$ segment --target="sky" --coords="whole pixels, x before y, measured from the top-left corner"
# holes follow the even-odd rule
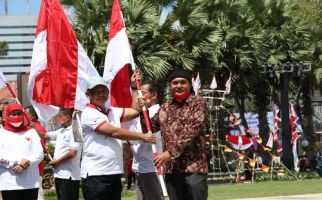
[[[14,16],[29,15],[34,16],[38,16],[41,0],[7,0],[8,4],[8,15]],[[5,15],[5,0],[0,0],[0,15]],[[29,10],[28,8],[27,3],[28,2],[29,2]],[[28,14],[28,9],[29,11],[29,13]]]
[[[24,15],[38,16],[41,0],[7,0],[8,6],[8,15],[13,16],[26,16]],[[171,10],[171,8],[166,8],[162,10],[162,11],[159,23],[161,25],[163,24],[168,14]],[[3,15],[5,15],[5,0],[0,0],[0,16]],[[29,1],[29,5],[28,7],[28,3]]]

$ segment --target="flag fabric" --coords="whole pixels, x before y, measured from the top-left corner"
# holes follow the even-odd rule
[[[281,144],[279,143],[278,142],[277,151],[279,153],[281,153],[283,150],[283,148]]]
[[[211,89],[216,89],[217,87],[217,83],[215,75],[214,75],[211,83],[210,86]]]
[[[246,157],[242,154],[237,152],[237,155],[239,160],[242,160]]]
[[[258,144],[262,144],[262,138],[258,135],[257,134],[256,139]]]
[[[226,95],[230,93],[231,89],[232,80],[232,76],[231,73],[225,85],[226,89],[225,88],[225,93]]]
[[[0,71],[0,89],[4,87],[5,86],[7,81],[6,80],[3,73]]]
[[[269,138],[266,144],[266,147],[269,147],[271,150],[273,148],[274,134],[272,133],[270,133]]]
[[[251,159],[250,158],[248,162],[251,167],[254,168],[256,163],[255,160]]]
[[[245,150],[252,146],[253,143],[252,142],[251,138],[245,137],[247,136],[239,135],[236,136],[232,135],[226,135],[226,139],[231,145],[235,150]]]
[[[254,135],[254,132],[252,130],[244,128],[246,129],[246,133],[250,135]]]
[[[201,87],[201,82],[200,78],[199,73],[198,71],[197,76],[195,79],[193,76],[192,81],[192,86],[195,93],[195,96],[198,96],[198,92]]]
[[[72,122],[73,138],[75,142],[82,143],[83,143],[83,139],[82,128],[80,120],[80,114],[79,112],[75,112],[73,113]]]
[[[272,149],[268,147],[264,146],[263,145],[263,150],[266,151],[270,152]]]
[[[229,153],[233,151],[233,150],[226,146],[225,145],[224,152],[228,152]]]
[[[97,76],[98,74],[82,47],[78,41],[70,23],[63,10],[58,0],[43,0],[41,4],[36,31],[31,64],[27,93],[29,100],[34,107],[41,121],[46,121],[58,113],[58,107],[70,108],[74,108],[78,110],[83,110],[88,101],[85,94],[87,87],[87,81],[90,76]]]
[[[280,113],[279,109],[276,104],[273,103],[273,129],[274,141],[278,141],[278,136],[279,126],[280,121],[281,123],[281,118],[279,116],[279,111]]]
[[[267,173],[268,173],[269,169],[269,167],[263,164],[262,163],[261,170],[263,171]]]
[[[110,105],[114,107],[131,107],[132,98],[130,88],[129,65],[135,66],[128,38],[126,31],[126,28],[124,23],[119,0],[114,0],[113,3],[111,18],[110,23],[110,31],[108,39],[108,43],[105,60],[103,77],[107,83],[110,91]]]
[[[298,133],[302,133],[303,131],[300,120],[297,114],[295,109],[295,105],[292,103],[290,103],[290,120],[292,135],[292,144],[293,144],[295,140],[299,137]]]

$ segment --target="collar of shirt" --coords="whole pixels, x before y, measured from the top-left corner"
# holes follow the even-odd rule
[[[111,109],[107,108],[106,111],[103,110],[99,107],[93,104],[88,103],[87,105],[86,103],[86,106],[97,110],[107,115],[108,115]]]
[[[181,105],[185,104],[189,105],[191,102],[193,97],[191,94],[189,97],[182,102],[179,102],[174,99],[172,99],[171,104],[177,105]]]

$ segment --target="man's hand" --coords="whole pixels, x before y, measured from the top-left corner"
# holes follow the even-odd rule
[[[142,110],[142,107],[146,106],[146,99],[143,97],[138,97],[137,105],[140,110]]]
[[[171,156],[169,152],[167,151],[164,152],[156,157],[154,160],[155,166],[159,167],[165,164],[171,160]]]
[[[149,133],[144,133],[146,134],[142,134],[142,139],[143,141],[151,143],[155,143],[156,139],[156,138],[155,134]]]
[[[22,173],[25,168],[21,165],[19,164],[17,164],[13,166],[13,171],[19,174]]]
[[[57,160],[54,160],[50,162],[50,166],[51,164],[54,168],[57,167],[58,163],[57,164]]]
[[[136,81],[140,81],[141,79],[140,75],[138,72],[137,74],[133,74],[131,77],[131,86],[132,88],[136,88]]]
[[[22,159],[19,164],[20,165],[25,169],[27,169],[30,165],[30,161],[26,159]]]

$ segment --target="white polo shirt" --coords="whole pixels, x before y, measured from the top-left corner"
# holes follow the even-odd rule
[[[2,167],[0,165],[0,191],[5,190],[13,190],[28,189],[39,188],[39,175],[38,164],[42,161],[44,156],[43,151],[38,134],[34,129],[30,129],[26,131],[20,132],[12,132],[2,128],[0,130],[0,154],[2,158],[5,158],[11,161],[19,162],[23,159],[26,159],[30,161],[30,166],[26,169],[20,174],[13,171],[12,167],[8,168]]]
[[[57,159],[65,155],[69,150],[73,150],[77,151],[77,152],[76,156],[59,164],[58,166],[54,168],[54,177],[64,179],[80,180],[80,165],[81,147],[81,143],[78,143],[74,141],[73,133],[72,130],[72,126],[70,126],[66,128],[61,128],[55,131],[50,132],[46,133],[48,134],[51,141],[55,141],[55,146],[54,159]]]
[[[81,175],[84,179],[88,176],[106,175],[118,174],[122,174],[124,172],[123,167],[123,155],[122,144],[121,140],[99,134],[95,131],[107,122],[111,124],[116,127],[120,127],[120,121],[124,113],[124,108],[112,108],[108,112],[104,112],[100,111],[97,107],[89,103],[82,113],[81,117],[81,121],[83,132],[83,150],[81,168]]]
[[[150,143],[147,143],[139,141],[131,141],[133,150],[134,151],[133,155],[134,157],[132,167],[133,171],[141,173],[146,173],[155,172],[153,152],[152,151],[152,147]],[[156,134],[156,148],[159,155],[163,152],[161,134],[159,130]],[[157,112],[159,110],[160,106],[161,105],[157,104],[152,106],[148,109],[149,111],[149,116],[150,118],[154,116]]]

